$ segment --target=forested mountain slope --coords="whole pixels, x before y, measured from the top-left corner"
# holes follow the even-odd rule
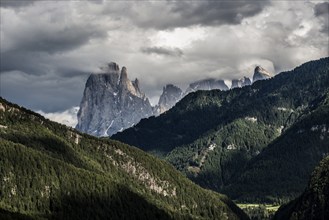
[[[203,189],[193,183],[178,172],[169,164],[133,147],[112,140],[95,138],[81,133],[71,128],[50,121],[35,113],[8,102],[0,97],[0,218],[7,219],[150,219],[247,219],[246,215],[233,203],[227,197],[211,191]]]
[[[280,203],[287,201],[298,196],[305,188],[311,172],[323,157],[329,154],[329,92],[318,100],[316,100],[310,108],[310,111],[300,116],[299,120],[284,133],[267,147],[256,157],[250,161],[242,174],[237,181],[230,184],[224,191],[233,198],[245,201],[257,201],[258,198],[269,202],[275,200]]]
[[[304,192],[300,197],[286,205],[282,206],[277,212],[273,220],[298,220],[325,220],[329,218],[329,155],[323,159],[313,172],[310,180],[308,186]]]
[[[221,191],[237,181],[247,167],[249,161],[261,153],[264,149],[287,131],[304,116],[310,112],[329,91],[329,57],[314,61],[311,61],[300,66],[291,71],[281,73],[270,79],[256,82],[252,85],[227,91],[200,91],[188,95],[173,108],[160,116],[142,120],[139,124],[113,136],[113,138],[138,147],[142,149],[164,157],[176,167],[200,185],[214,190]],[[317,163],[320,158],[316,155],[310,167]],[[262,185],[258,185],[258,190],[264,190]],[[224,191],[234,195],[233,191]],[[328,152],[325,147],[322,153]],[[266,200],[267,195],[261,200]]]

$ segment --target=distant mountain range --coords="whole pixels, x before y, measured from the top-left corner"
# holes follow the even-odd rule
[[[236,85],[244,87],[227,90],[196,91],[185,95],[180,89],[172,84],[164,87],[158,110],[180,99],[175,106],[156,117],[152,116],[109,138],[91,136],[49,120],[38,114],[0,98],[0,219],[249,219],[247,215],[227,197],[219,193],[224,193],[238,202],[251,203],[270,203],[283,204],[275,215],[274,220],[291,220],[328,219],[329,212],[329,57],[308,62],[290,71],[281,73],[273,77],[259,67],[255,68],[256,82],[249,86],[246,78],[237,81]],[[113,63],[102,68],[104,73],[89,77],[79,113],[83,115],[92,109],[98,114],[104,113],[117,114],[121,111],[128,115],[141,106],[149,106],[153,115],[156,108],[149,105],[147,97],[140,91],[138,80],[128,81],[127,70]],[[190,87],[194,88],[223,86],[221,80],[209,80]],[[108,101],[117,102],[119,107],[109,110],[95,109]],[[128,122],[117,120],[105,129],[109,130],[113,124],[121,126]],[[98,84],[104,86],[96,92]],[[115,140],[139,147],[133,147]],[[199,186],[217,191],[206,190]],[[151,152],[154,156],[143,151]]]
[[[128,219],[248,219],[245,213],[238,208],[234,203],[225,196],[202,188],[193,183],[174,169],[171,165],[148,154],[136,148],[105,138],[98,138],[81,133],[73,129],[46,119],[38,114],[18,106],[0,98],[0,219]]]
[[[116,133],[131,127],[139,122],[142,118],[147,118],[154,115],[157,116],[172,108],[177,102],[190,93],[201,90],[211,90],[216,89],[224,91],[230,89],[223,80],[210,78],[191,83],[185,91],[174,85],[169,84],[164,87],[157,105],[153,107],[143,92],[141,92],[138,79],[131,81],[128,79],[127,68],[123,67],[120,72],[119,65],[112,62],[100,68],[100,73],[95,74],[91,74],[87,81],[78,114],[78,123],[76,128],[81,131],[96,136],[110,136]],[[254,81],[270,78],[272,75],[258,65],[255,69],[253,77]],[[241,79],[232,80],[232,88],[241,87],[251,85],[251,80],[245,77]]]
[[[282,203],[298,196],[306,186],[308,178],[313,168],[323,157],[329,153],[329,97],[329,58],[324,58],[319,60],[308,62],[290,71],[281,73],[268,80],[257,81],[250,86],[223,91],[214,90],[210,91],[200,91],[188,94],[170,110],[159,116],[145,119],[133,127],[112,136],[113,138],[138,147],[163,158],[172,163],[175,167],[201,186],[228,194],[231,198],[247,202],[273,202]],[[254,78],[269,77],[265,70],[257,67],[255,72],[262,73]]]

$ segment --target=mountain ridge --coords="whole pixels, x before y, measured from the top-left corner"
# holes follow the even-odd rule
[[[78,219],[84,218],[95,219],[103,218],[120,219],[126,218],[149,219],[215,219],[227,217],[234,219],[249,219],[246,215],[232,202],[225,196],[199,187],[184,177],[169,164],[143,152],[136,148],[111,140],[95,137],[81,133],[73,129],[48,120],[38,114],[0,98],[0,145],[1,165],[0,175],[2,183],[2,192],[0,196],[0,215],[8,218],[25,214],[27,218]],[[205,203],[202,198],[208,198]]]
[[[122,66],[121,73],[119,71],[119,66],[115,63],[110,63],[105,67],[101,68],[102,71],[106,71],[108,72],[97,74],[91,74],[86,83],[86,85],[78,114],[78,123],[76,127],[80,131],[97,136],[108,136],[133,125],[139,122],[140,119],[153,115],[153,109],[147,97],[140,91],[138,78],[133,82],[128,79],[127,68]]]
[[[152,117],[139,123],[133,127],[115,135],[112,138],[125,142],[165,158],[169,161],[178,169],[202,186],[221,192],[225,186],[235,181],[247,165],[248,161],[259,154],[262,150],[283,133],[292,125],[299,120],[300,115],[307,113],[313,101],[327,93],[329,84],[328,69],[329,57],[318,60],[308,62],[290,71],[283,72],[268,80],[257,81],[250,86],[224,91],[199,91],[186,96],[170,110],[156,118]]]
[[[156,106],[152,106],[144,93],[140,90],[139,81],[137,77],[133,82],[128,79],[127,67],[122,67],[121,72],[118,64],[111,62],[106,65],[101,67],[99,73],[91,74],[88,78],[80,105],[80,109],[77,115],[78,119],[77,129],[83,132],[96,136],[109,136],[126,129],[136,124],[142,119],[152,116],[157,116],[165,112],[171,108],[185,96],[192,92],[200,90],[211,90],[216,89],[223,90],[228,90],[229,88],[222,79],[209,78],[190,83],[188,87],[184,92],[178,87],[168,83],[163,89],[163,91]],[[249,78],[245,77],[239,80],[232,80],[232,88],[237,87],[241,87],[252,84]],[[260,67],[257,67],[262,69],[262,71],[267,73],[267,71]]]

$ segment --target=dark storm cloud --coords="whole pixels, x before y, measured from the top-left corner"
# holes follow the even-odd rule
[[[315,5],[314,10],[314,14],[317,16],[321,16],[327,14],[329,14],[329,2],[322,2],[324,3],[319,3]]]
[[[0,95],[14,102],[32,109],[47,112],[62,111],[79,104],[87,77],[105,63],[113,61],[122,66],[127,66],[130,80],[138,76],[141,83],[141,89],[156,103],[164,85],[170,83],[178,85],[183,89],[191,82],[209,77],[227,79],[238,78],[252,75],[253,65],[260,64],[270,71],[287,70],[306,61],[327,55],[327,34],[319,31],[326,21],[327,10],[322,9],[329,4],[307,4],[303,1],[266,1],[259,0],[217,1],[129,1],[65,1],[36,1],[32,3],[24,1],[16,4],[4,4],[1,10],[1,34]]]
[[[42,61],[47,55],[48,54],[32,53],[21,51],[16,51],[18,50],[15,51],[1,52],[0,73],[0,75],[7,71],[11,71],[18,70],[27,73],[35,75],[41,75],[45,73],[46,69],[46,68],[42,67]]]
[[[81,100],[81,95],[83,91],[87,75],[78,77],[64,78],[49,76],[38,76],[28,75],[25,73],[17,71],[13,71],[0,75],[1,78],[0,83],[0,92],[2,96],[9,100],[13,100],[17,103],[33,110],[39,110],[41,109],[46,112],[62,111],[67,109],[70,106],[78,106]]]
[[[103,23],[98,23],[97,19],[93,19],[86,22],[73,17],[70,13],[73,10],[69,9],[66,12],[54,3],[53,6],[56,8],[46,8],[44,12],[38,4],[19,13],[9,10],[2,11],[3,23],[1,30],[1,54],[0,72],[12,71],[16,70],[31,75],[42,75],[51,73],[70,76],[78,74],[76,70],[69,69],[68,71],[63,68],[59,70],[58,67],[64,64],[58,65],[56,58],[62,54],[68,53],[88,44],[92,40],[101,40],[106,38],[108,29],[104,28]],[[12,16],[12,19],[7,19]]]
[[[145,8],[130,11],[131,20],[139,26],[144,28],[165,29],[170,29],[178,27],[186,27],[198,25],[203,26],[216,26],[226,24],[239,24],[244,18],[253,16],[261,12],[265,6],[269,5],[270,1],[268,0],[261,1],[247,0],[235,0],[229,1],[225,0],[209,1],[203,0],[205,1],[168,1],[164,7],[159,3],[152,3],[156,8],[152,10],[143,9]]]
[[[52,75],[61,78],[70,78],[84,76],[91,74],[92,71],[89,71],[73,64],[71,66],[66,64],[62,61],[58,61],[62,64],[61,65],[57,65],[55,60],[43,53],[44,59],[37,59],[43,54],[35,55],[37,54],[26,55],[12,54],[10,57],[7,53],[1,59],[0,71],[0,75],[12,71],[19,71],[23,72],[28,75],[40,76],[45,75]]]
[[[0,7],[7,8],[20,8],[32,5],[36,2],[45,2],[45,0],[0,0]],[[102,0],[85,0],[96,4],[100,4],[104,1]],[[68,1],[72,1],[70,0],[51,0],[54,1],[61,1],[63,2]]]
[[[106,37],[106,31],[100,28],[88,25],[89,24],[83,25],[85,26],[72,24],[67,26],[63,25],[63,27],[52,29],[51,27],[35,28],[28,30],[24,31],[24,34],[19,34],[15,35],[12,40],[15,41],[15,46],[10,50],[19,50],[19,54],[23,51],[40,52],[45,52],[50,54],[54,53],[67,51],[75,49],[87,43],[90,39],[101,38]]]
[[[35,2],[39,0],[1,0],[0,3],[0,7],[7,8],[18,8],[27,6],[31,5]]]
[[[181,2],[171,9],[175,13],[179,13],[185,21],[186,25],[196,24],[214,26],[224,24],[239,24],[243,18],[253,16],[257,14],[262,11],[263,7],[267,5],[268,1],[241,0],[237,1],[222,1],[206,1],[194,3],[186,2]]]
[[[322,32],[327,33],[329,33],[329,2],[322,2],[324,3],[319,3],[315,5],[314,9],[314,13],[322,22]]]
[[[81,77],[85,77],[91,74],[91,72],[87,71],[83,71],[72,68],[57,68],[58,76],[65,78]]]
[[[141,48],[141,50],[143,53],[150,54],[154,54],[170,56],[179,57],[183,55],[183,51],[181,49],[177,48],[173,48],[157,47],[145,47]]]
[[[50,54],[43,52],[18,51],[10,51],[8,52],[1,53],[0,71],[0,75],[6,72],[15,71],[20,71],[25,73],[29,75],[33,75],[38,76],[50,74],[56,75],[60,77],[66,77],[66,78],[85,75],[91,72],[81,70],[81,66],[75,66],[74,63],[68,64],[62,60],[58,61]],[[61,63],[59,66],[57,62]]]

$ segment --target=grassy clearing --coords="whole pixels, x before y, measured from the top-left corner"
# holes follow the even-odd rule
[[[267,204],[252,204],[248,203],[250,204],[242,203],[237,203],[237,204],[241,209],[252,208],[258,208],[262,206],[264,207],[265,205],[266,210],[271,211],[272,211],[276,212],[280,206],[281,205]]]
[[[236,204],[247,213],[251,220],[268,220],[272,218],[280,206],[275,204],[259,204],[241,203]]]

